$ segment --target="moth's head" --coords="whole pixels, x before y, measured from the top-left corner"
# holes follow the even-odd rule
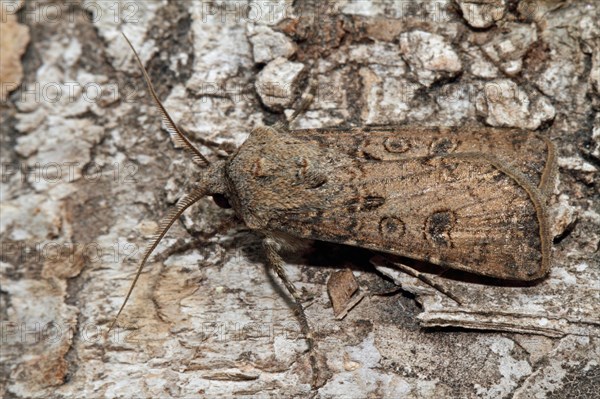
[[[202,186],[206,188],[207,195],[212,197],[215,204],[221,208],[227,209],[231,208],[230,198],[225,181],[225,171],[226,161],[217,161],[219,162],[214,162],[208,165],[205,169],[201,170],[201,176],[199,180],[199,186]]]

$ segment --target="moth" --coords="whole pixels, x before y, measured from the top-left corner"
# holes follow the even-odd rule
[[[290,131],[283,125],[255,128],[246,140],[227,160],[209,161],[177,127],[160,101],[136,51],[127,39],[141,68],[150,93],[160,112],[167,130],[201,168],[194,189],[179,201],[174,210],[166,217],[145,253],[117,318],[126,304],[146,262],[168,230],[187,208],[205,196],[212,196],[219,207],[231,207],[239,219],[249,228],[262,233],[265,258],[271,268],[280,278],[294,300],[296,313],[311,349],[314,344],[298,292],[285,274],[281,252],[287,248],[293,248],[299,239],[319,240],[356,246],[402,256],[472,273],[502,279],[526,281],[542,278],[549,270],[551,258],[551,244],[546,203],[556,178],[556,152],[552,142],[539,134],[512,129],[472,128],[389,127],[353,129],[318,129]]]

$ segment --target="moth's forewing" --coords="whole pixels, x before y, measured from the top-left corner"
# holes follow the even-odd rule
[[[489,128],[473,127],[469,128],[407,127],[374,128],[342,130],[338,129],[320,129],[298,130],[291,132],[295,137],[318,142],[354,157],[378,160],[395,160],[426,156],[436,156],[447,154],[469,153],[473,152],[493,155],[524,175],[547,196],[553,191],[557,170],[557,164],[555,147],[547,138],[535,133],[517,129]]]
[[[349,244],[391,253],[492,277],[517,280],[533,280],[545,275],[549,266],[550,246],[546,212],[542,194],[522,174],[492,157],[473,153],[422,157],[384,161],[352,156],[317,142],[286,133],[264,128],[254,132],[230,161],[226,173],[236,197],[234,208],[249,227],[288,234],[293,236]]]

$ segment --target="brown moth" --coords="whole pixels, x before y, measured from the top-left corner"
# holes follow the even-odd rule
[[[479,152],[459,152],[385,160],[376,159],[368,155],[386,148],[373,149],[374,141],[389,142],[400,137],[390,130],[372,140],[369,132],[354,134],[355,145],[342,152],[337,146],[324,144],[319,131],[295,133],[264,127],[254,130],[248,139],[229,160],[223,163],[221,175],[226,183],[219,193],[224,195],[247,226],[283,241],[288,236],[347,244],[408,257],[491,277],[514,280],[533,280],[544,276],[548,270],[550,258],[550,240],[544,194],[525,175],[499,157]],[[535,161],[528,172],[539,182],[547,181],[547,163],[539,162],[542,170],[535,170]],[[527,137],[520,134],[519,140],[537,141],[536,137]]]
[[[293,246],[300,238],[347,244],[403,256],[481,275],[502,279],[526,281],[542,278],[550,268],[551,244],[546,203],[556,175],[556,156],[553,144],[542,136],[512,129],[400,127],[396,128],[289,130],[282,125],[254,129],[246,141],[226,160],[209,162],[179,130],[162,105],[136,52],[132,47],[153,99],[161,113],[167,129],[203,169],[199,172],[196,186],[161,224],[158,232],[146,252],[117,317],[121,313],[148,258],[170,227],[188,207],[205,196],[213,196],[218,206],[230,207],[246,226],[263,234],[266,259],[294,299],[296,312],[310,349],[314,344],[298,292],[286,276],[280,251]]]

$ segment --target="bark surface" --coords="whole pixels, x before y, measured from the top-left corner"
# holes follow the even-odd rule
[[[121,31],[127,35],[140,54],[161,99],[177,123],[210,160],[220,159],[242,143],[253,127],[272,124],[291,114],[312,75],[319,81],[319,95],[291,128],[352,127],[373,125],[492,126],[537,130],[557,144],[560,176],[552,198],[553,264],[549,276],[538,284],[509,285],[473,276],[433,277],[464,301],[461,305],[391,267],[370,264],[373,252],[319,243],[286,257],[286,270],[306,298],[307,315],[324,357],[324,384],[314,391],[317,397],[494,398],[593,398],[600,382],[600,114],[600,6],[595,1],[451,1],[423,2],[338,0],[318,9],[310,2],[263,2],[142,1],[20,2],[2,0],[1,55],[1,157],[2,165],[0,238],[2,242],[0,305],[1,336],[0,396],[7,398],[295,396],[311,392],[309,359],[285,290],[266,271],[259,236],[236,222],[231,211],[218,208],[209,197],[195,205],[172,228],[149,263],[114,331],[103,337],[128,288],[142,252],[158,221],[193,184],[198,171],[184,152],[176,149],[164,129]],[[352,270],[364,299],[337,321],[327,291],[328,276],[343,269]]]

